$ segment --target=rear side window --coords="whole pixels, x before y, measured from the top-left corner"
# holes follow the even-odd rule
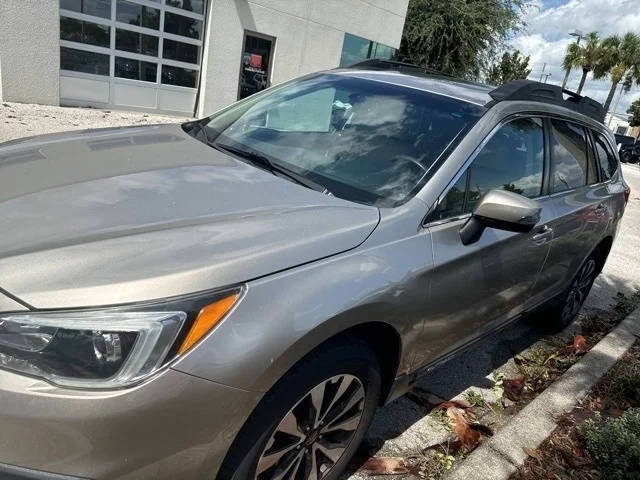
[[[509,122],[500,128],[480,151],[466,172],[449,191],[438,207],[434,220],[443,219],[472,211],[484,194],[493,189],[501,189],[511,191],[532,198],[541,195],[544,166],[544,138],[542,122],[539,118],[522,118]]]
[[[617,161],[613,153],[609,144],[603,135],[597,132],[593,131],[593,136],[601,174],[603,180],[609,180],[617,170]]]
[[[551,186],[554,193],[581,187],[587,184],[588,169],[586,132],[583,127],[560,120],[552,119],[550,140],[551,152]]]

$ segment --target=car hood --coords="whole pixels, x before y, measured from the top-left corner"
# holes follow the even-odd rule
[[[316,192],[221,153],[187,135],[179,125],[107,129],[41,136],[0,144],[0,287],[35,308],[59,308],[106,305],[168,297],[235,284],[352,249],[364,241],[379,222],[379,209],[357,204]]]

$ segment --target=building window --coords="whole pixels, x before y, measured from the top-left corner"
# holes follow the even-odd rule
[[[163,84],[195,88],[197,81],[197,70],[188,69],[166,65],[163,65],[162,70],[162,82]]]
[[[196,64],[198,63],[198,59],[199,47],[196,45],[176,41],[168,39],[163,40],[163,58],[168,59],[189,63]]]
[[[166,0],[166,4],[169,6],[186,10],[202,14],[204,13],[204,0]]]
[[[108,48],[110,45],[110,26],[102,25],[96,23],[65,17],[60,17],[60,39]]]
[[[117,6],[116,21],[128,24],[158,30],[160,26],[160,10],[124,0],[117,0]]]
[[[124,78],[144,81],[149,82],[156,82],[157,74],[157,64],[149,62],[136,60],[122,57],[115,57],[115,77]]]
[[[202,21],[188,17],[169,12],[165,12],[164,31],[173,34],[197,39],[201,39],[202,27]]]
[[[394,59],[396,54],[396,49],[383,44],[366,39],[349,33],[345,33],[344,37],[342,53],[340,63],[340,67],[347,66],[364,60],[373,58],[386,59]]]
[[[122,29],[118,28],[116,31],[116,49],[151,56],[158,56],[158,45],[159,41],[158,37]]]
[[[64,47],[60,47],[60,69],[99,75],[109,75],[109,55]]]
[[[111,17],[111,0],[60,0],[60,8],[63,9],[76,12],[108,19]]]

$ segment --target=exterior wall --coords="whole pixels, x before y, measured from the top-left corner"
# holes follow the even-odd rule
[[[630,135],[631,129],[628,122],[628,116],[617,115],[613,115],[609,113],[605,118],[605,123],[614,133],[626,135]],[[622,128],[624,128],[624,132],[622,132]]]
[[[275,38],[275,48],[270,74],[270,84],[276,84],[307,73],[338,66],[345,32],[363,37],[395,48],[399,47],[407,8],[408,0],[211,0],[209,9],[197,116],[207,115],[237,100],[242,51],[245,30]]]
[[[0,0],[0,97],[5,101],[24,102],[57,105],[59,101],[59,0]]]

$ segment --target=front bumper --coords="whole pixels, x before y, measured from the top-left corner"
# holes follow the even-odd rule
[[[142,384],[126,390],[100,392],[60,389],[42,381],[0,370],[0,478],[56,479],[68,477],[75,478],[132,480],[153,479],[213,479],[233,439],[262,394],[243,391],[169,369]]]

